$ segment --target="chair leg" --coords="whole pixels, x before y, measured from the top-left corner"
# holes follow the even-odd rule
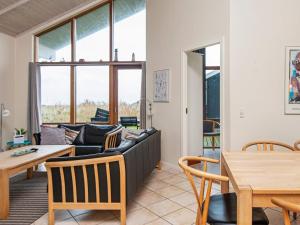
[[[120,212],[121,216],[120,214],[121,225],[126,225],[126,210],[123,209],[123,211],[121,208]]]
[[[216,137],[212,136],[212,148],[214,152],[215,150],[215,138]]]
[[[297,212],[293,212],[293,219],[297,219]]]
[[[53,209],[49,209],[48,215],[49,225],[54,225],[55,218],[54,214],[54,210]]]

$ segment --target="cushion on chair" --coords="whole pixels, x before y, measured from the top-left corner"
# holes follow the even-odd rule
[[[207,221],[209,224],[218,225],[223,225],[236,224],[237,218],[237,198],[235,193],[226,193],[228,194],[215,195],[211,196],[210,199],[210,203],[208,211],[208,217]],[[262,208],[253,208],[252,219],[253,217],[253,225],[268,225],[269,221],[267,217]]]

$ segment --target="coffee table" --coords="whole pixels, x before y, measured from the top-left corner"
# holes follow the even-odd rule
[[[0,153],[0,219],[7,219],[9,214],[9,177],[10,177],[22,171],[27,170],[27,177],[31,179],[33,167],[44,162],[50,158],[57,157],[68,154],[71,156],[75,156],[75,147],[71,145],[30,145],[32,146],[27,146],[12,150]],[[15,157],[10,156],[12,153],[18,150],[27,149],[31,148],[36,148],[40,149],[36,152],[21,156]]]

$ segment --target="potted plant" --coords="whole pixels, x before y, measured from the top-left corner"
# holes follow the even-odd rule
[[[15,145],[16,144],[20,144],[24,143],[25,139],[24,135],[25,135],[27,131],[23,128],[17,129],[16,127],[15,130],[14,141],[13,139]]]

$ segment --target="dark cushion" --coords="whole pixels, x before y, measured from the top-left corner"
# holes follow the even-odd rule
[[[82,145],[78,145],[80,146],[76,146],[75,151],[75,155],[77,156],[88,155],[102,153],[103,151],[103,147],[99,145],[100,146],[92,146]]]
[[[217,224],[221,225],[236,224],[237,220],[237,198],[235,193],[226,193],[228,194],[215,195],[211,196],[210,199],[210,203],[208,211],[208,217],[207,222],[210,224]],[[268,225],[269,221],[267,217],[262,208],[253,208],[253,212],[252,216],[253,220],[253,225]]]
[[[61,128],[66,128],[77,131],[81,131],[81,128],[85,126],[84,125],[80,125],[66,124],[59,124],[58,127]]]
[[[104,135],[108,132],[112,130],[116,126],[112,125],[95,125],[87,124],[85,125],[84,140],[84,144],[87,145],[103,145],[104,143]]]
[[[108,150],[111,152],[117,151],[121,153],[123,153],[136,144],[136,141],[133,139],[124,139],[126,140],[122,140],[119,146],[115,148],[110,148],[104,152],[108,152]]]
[[[35,140],[36,145],[40,145],[41,141],[41,133],[34,133],[33,136]]]
[[[203,121],[203,132],[206,133],[213,132],[213,128],[214,130],[213,126],[213,122],[211,121]]]
[[[152,128],[147,128],[145,131],[146,133],[150,135],[154,134],[157,130],[155,128],[151,127]]]

